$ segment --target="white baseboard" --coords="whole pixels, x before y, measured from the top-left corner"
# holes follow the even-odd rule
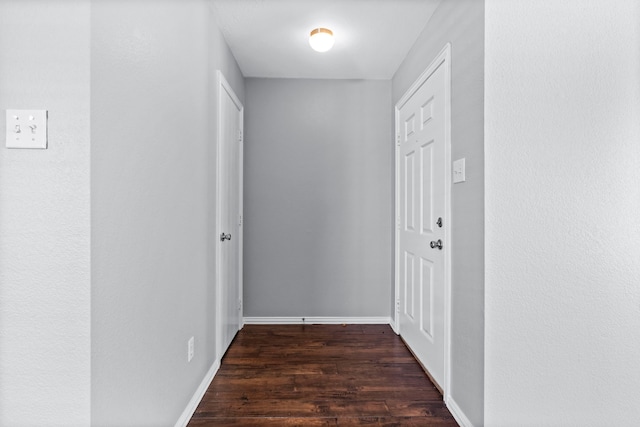
[[[220,361],[216,360],[204,377],[201,383],[178,420],[175,425],[175,427],[186,427],[189,422],[212,381],[220,366]]]
[[[266,325],[289,324],[391,324],[391,317],[244,317],[244,323],[248,324],[258,325],[262,324]]]
[[[448,396],[446,403],[447,407],[455,419],[461,427],[474,427],[473,423],[468,419],[462,410],[451,396]]]

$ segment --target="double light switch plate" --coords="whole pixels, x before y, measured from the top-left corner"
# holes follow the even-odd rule
[[[47,149],[47,110],[6,110],[6,148],[12,148],[41,149]]]

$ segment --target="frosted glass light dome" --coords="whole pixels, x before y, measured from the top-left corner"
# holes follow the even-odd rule
[[[334,44],[334,39],[333,32],[326,28],[317,28],[312,30],[310,34],[309,41],[311,48],[318,52],[325,52],[331,49]]]

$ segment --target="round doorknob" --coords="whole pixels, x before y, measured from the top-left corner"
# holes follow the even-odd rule
[[[223,243],[226,240],[231,240],[231,234],[225,234],[224,232],[220,234],[220,239]]]
[[[443,246],[442,240],[440,239],[436,240],[438,241],[431,241],[430,243],[430,247],[433,248],[437,248],[440,250],[442,250]]]

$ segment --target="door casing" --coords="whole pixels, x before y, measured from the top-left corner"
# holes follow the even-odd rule
[[[451,213],[451,79],[451,44],[448,42],[427,68],[405,93],[395,106],[395,224],[394,228],[395,232],[394,266],[395,270],[395,299],[394,318],[391,326],[396,334],[401,334],[399,317],[400,313],[400,241],[399,237],[401,220],[400,213],[400,185],[401,181],[400,172],[400,109],[417,91],[439,66],[446,66],[445,79],[445,139],[444,143],[445,149],[445,201],[443,221],[448,225],[445,229],[445,242],[448,246],[444,260],[444,372],[443,397],[446,404],[449,398],[451,365],[450,361],[451,353],[451,260],[452,247],[451,232],[452,228]]]

